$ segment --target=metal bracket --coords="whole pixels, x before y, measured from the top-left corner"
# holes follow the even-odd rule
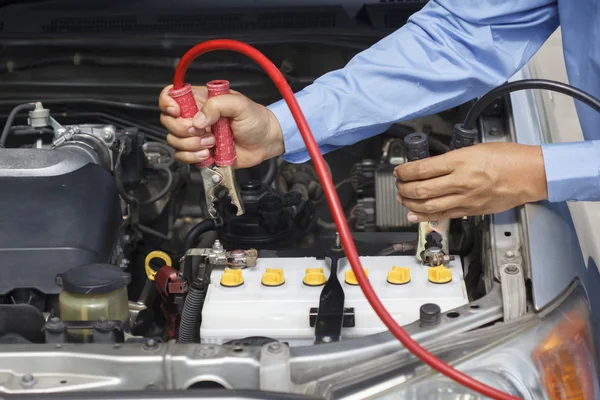
[[[526,295],[525,282],[527,275],[527,270],[522,253],[521,238],[523,233],[518,218],[518,209],[514,208],[500,213],[489,215],[489,233],[484,242],[487,247],[487,254],[493,270],[486,276],[488,288],[492,285],[492,280],[499,280],[501,284],[502,296],[504,307],[504,319],[509,320],[526,314]],[[510,142],[511,138],[506,125],[505,118],[501,115],[480,118],[480,128],[483,133],[482,142]]]

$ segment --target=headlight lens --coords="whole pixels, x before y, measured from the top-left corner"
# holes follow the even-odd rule
[[[453,364],[459,369],[487,384],[524,399],[573,400],[600,399],[596,353],[589,306],[586,295],[582,288],[576,287],[552,309],[532,318],[525,319],[520,323],[514,323],[465,334],[467,339],[436,346],[435,352],[448,352],[465,354]],[[428,375],[420,374],[396,387],[388,387],[384,393],[371,393],[366,398],[382,400],[393,399],[441,399],[468,400],[483,399],[484,397],[438,374],[428,371]]]

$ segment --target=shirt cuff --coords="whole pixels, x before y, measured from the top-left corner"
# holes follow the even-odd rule
[[[282,156],[285,160],[291,163],[302,163],[310,160],[305,144],[287,104],[283,99],[267,107],[275,116],[279,122],[283,133],[285,152]],[[325,141],[331,136],[325,120],[322,116],[325,112],[319,102],[314,101],[313,96],[305,89],[295,95],[304,114],[310,128],[322,154],[336,150],[342,146],[326,144]]]
[[[553,202],[570,201],[595,201],[600,200],[600,141],[587,141],[583,142],[548,144],[542,145],[542,150],[544,161],[548,191],[549,201]]]

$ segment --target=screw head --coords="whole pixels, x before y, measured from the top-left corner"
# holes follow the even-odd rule
[[[211,178],[212,182],[215,183],[219,183],[221,181],[221,177],[217,175],[213,175]]]
[[[505,257],[510,259],[515,257],[515,253],[514,252],[509,250],[505,253]]]
[[[268,351],[272,353],[278,353],[282,351],[282,346],[281,344],[276,342],[277,343],[272,343],[268,345]]]
[[[106,127],[101,130],[102,138],[107,142],[111,142],[114,137],[115,132],[114,131],[112,127]]]
[[[517,275],[519,272],[519,268],[517,265],[513,264],[509,264],[504,269],[507,274],[512,275]]]
[[[21,386],[26,387],[31,387],[35,385],[36,381],[35,377],[31,374],[26,374],[22,376],[21,381]]]
[[[156,339],[152,338],[147,338],[144,342],[144,349],[147,350],[154,350],[158,348],[158,343]]]

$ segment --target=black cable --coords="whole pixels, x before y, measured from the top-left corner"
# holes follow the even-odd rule
[[[0,147],[4,147],[6,143],[8,137],[15,119],[16,115],[23,111],[31,111],[35,109],[35,103],[25,103],[16,106],[10,113],[8,117],[3,130],[0,136]]]
[[[185,299],[180,321],[178,342],[183,344],[196,343],[200,343],[200,335],[201,313],[207,293],[208,287],[206,280],[201,281],[196,279],[190,286]]]
[[[76,98],[60,99],[54,98],[52,99],[39,99],[35,100],[45,105],[60,104],[85,104],[106,106],[144,111],[160,112],[159,106],[152,106],[141,104],[108,100],[89,98]],[[15,103],[22,102],[22,100],[0,100],[0,106],[9,105],[14,105]]]
[[[140,206],[144,206],[152,204],[156,202],[166,196],[170,191],[172,187],[174,179],[173,173],[168,165],[162,164],[157,164],[153,166],[154,171],[155,170],[164,172],[167,176],[167,182],[164,187],[160,192],[148,199],[140,202],[139,203]]]
[[[581,90],[570,85],[554,81],[539,79],[527,79],[504,84],[484,94],[469,110],[463,124],[463,128],[467,130],[476,129],[477,120],[484,110],[497,99],[510,93],[517,91],[531,89],[541,89],[561,93],[567,95],[584,103],[600,113],[600,101],[591,95]]]
[[[270,187],[276,177],[278,168],[277,161],[277,157],[276,157],[268,160],[267,159],[268,167],[268,168],[262,179],[262,183],[266,185],[268,187]]]
[[[194,226],[187,234],[184,241],[183,254],[184,254],[196,244],[199,240],[201,235],[205,233],[210,231],[214,231],[223,225],[223,222],[221,218],[211,219],[206,219]]]

